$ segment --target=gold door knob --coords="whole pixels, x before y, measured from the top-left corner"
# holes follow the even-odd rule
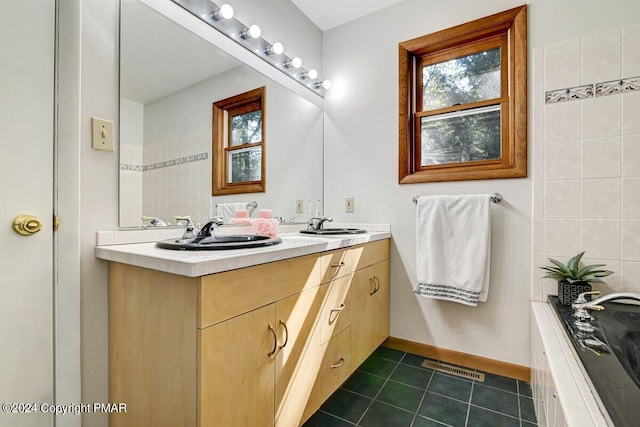
[[[36,233],[42,229],[42,223],[39,218],[31,215],[20,215],[14,219],[13,226],[14,230],[21,235],[28,236]]]

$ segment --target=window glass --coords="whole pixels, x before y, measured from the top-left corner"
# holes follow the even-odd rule
[[[434,64],[422,67],[423,83],[423,111],[428,111],[463,104],[499,98],[501,94],[501,58],[500,47]]]
[[[228,152],[229,175],[228,180],[229,183],[237,183],[261,180],[262,162],[262,148],[259,146],[233,150]]]
[[[421,165],[423,166],[484,160],[501,159],[501,128],[500,105],[481,108],[472,109],[464,111],[425,117],[421,117]]]
[[[231,117],[231,125],[232,131],[231,146],[237,146],[252,143],[262,142],[262,111],[260,110],[249,112]]]

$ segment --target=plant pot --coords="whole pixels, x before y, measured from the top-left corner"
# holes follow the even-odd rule
[[[592,290],[592,286],[588,282],[582,281],[578,281],[570,282],[566,280],[558,281],[558,299],[560,303],[566,306],[570,306],[577,298],[581,293],[585,292],[589,292]]]

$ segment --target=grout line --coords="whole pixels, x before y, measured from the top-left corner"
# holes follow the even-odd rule
[[[435,371],[432,371],[431,376],[428,381],[424,391],[421,399],[419,403],[410,426],[413,426],[416,420],[417,419],[418,413],[423,404],[427,394],[427,391],[435,375]]]
[[[467,403],[467,411],[465,419],[465,426],[467,426],[468,425],[470,412],[471,407],[471,403],[473,396],[474,389],[475,387],[476,381],[473,381],[472,384],[470,392],[469,399]]]
[[[519,384],[517,384],[517,388],[518,392],[517,396],[518,408],[518,413],[519,423],[521,427],[522,427],[522,412],[520,395],[519,390]]]
[[[350,421],[340,417],[336,415],[321,409],[320,409],[316,412],[321,412],[326,414],[334,418],[338,419],[347,423],[354,426],[358,425]]]
[[[381,392],[385,386],[389,381],[389,379],[393,374],[397,368],[400,363],[400,362],[406,355],[406,353],[404,353],[400,360],[396,361],[392,361],[396,364],[395,365],[393,369],[386,378],[385,381],[380,388],[369,404],[368,406],[359,419],[357,423],[357,425],[359,425],[366,415],[375,401],[376,401]],[[383,359],[388,361],[390,360],[388,359]]]

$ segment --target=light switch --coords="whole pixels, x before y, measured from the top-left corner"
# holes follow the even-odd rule
[[[92,117],[92,146],[94,150],[114,151],[114,125],[112,121]]]
[[[349,197],[345,198],[345,212],[348,213],[353,213],[354,211],[354,198],[352,197]]]

